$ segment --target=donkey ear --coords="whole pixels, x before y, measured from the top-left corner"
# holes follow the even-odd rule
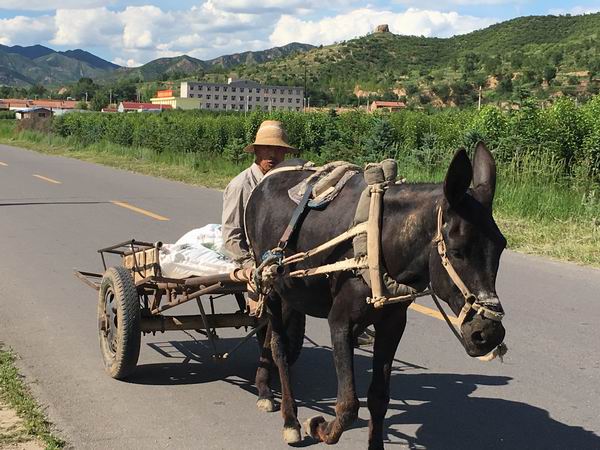
[[[470,185],[473,174],[471,163],[465,149],[461,149],[456,152],[453,158],[448,169],[444,183],[444,194],[450,205],[457,205],[466,193]]]
[[[482,142],[479,142],[476,147],[473,160],[473,175],[474,195],[481,203],[491,208],[495,192],[496,180],[496,166],[495,161],[491,153]]]

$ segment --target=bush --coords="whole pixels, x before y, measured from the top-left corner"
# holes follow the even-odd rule
[[[543,109],[531,98],[523,98],[517,110],[505,111],[493,106],[484,106],[482,110],[450,108],[432,112],[404,110],[392,113],[372,114],[356,111],[340,114],[328,112],[303,113],[278,111],[272,112],[255,111],[244,116],[237,113],[216,113],[204,111],[165,111],[159,114],[132,113],[128,114],[76,113],[55,117],[52,126],[54,132],[63,136],[71,136],[83,144],[104,141],[132,147],[144,147],[159,152],[190,153],[209,156],[221,154],[229,161],[236,163],[244,160],[243,147],[252,141],[261,122],[267,118],[283,121],[291,143],[319,162],[343,159],[359,163],[378,160],[388,157],[407,158],[420,164],[444,165],[460,146],[469,146],[482,138],[495,154],[500,165],[520,164],[524,157],[548,161],[564,175],[587,173],[593,179],[597,180],[600,172],[600,95],[579,107],[569,98],[557,99],[551,107]],[[454,86],[452,96],[461,95],[468,98],[470,94]],[[459,88],[468,90],[467,84]]]
[[[0,111],[0,120],[4,120],[15,119],[16,117],[16,113],[13,111]]]

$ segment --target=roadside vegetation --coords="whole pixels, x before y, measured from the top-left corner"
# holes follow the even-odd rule
[[[22,421],[17,421],[6,429],[0,429],[0,449],[5,446],[27,443],[38,441],[44,445],[47,450],[64,448],[65,443],[52,433],[50,424],[45,417],[43,411],[34,399],[17,370],[14,363],[16,358],[13,352],[2,348],[0,343],[0,404],[6,405],[14,410]],[[28,448],[38,448],[35,444]]]
[[[389,114],[367,114],[356,111],[337,115],[334,111],[320,113],[254,112],[247,115],[221,113],[169,111],[158,114],[70,114],[55,118],[53,124],[45,129],[35,129],[23,122],[16,128],[13,121],[0,121],[0,135],[3,142],[52,153],[80,158],[126,169],[212,187],[222,187],[251,161],[242,150],[245,144],[251,141],[261,121],[269,117],[284,121],[292,144],[303,150],[302,157],[320,163],[341,159],[361,164],[390,157],[398,160],[401,173],[409,181],[441,181],[452,155],[460,146],[471,149],[478,140],[485,141],[495,155],[500,174],[494,211],[511,249],[600,267],[600,170],[600,95],[582,105],[568,99],[559,99],[550,108],[541,108],[528,100],[517,110],[506,111],[487,105],[481,111],[450,109],[432,113],[406,110]]]

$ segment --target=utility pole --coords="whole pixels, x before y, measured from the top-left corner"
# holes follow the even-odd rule
[[[110,89],[109,92],[109,105],[113,104],[112,103],[112,89]]]
[[[479,88],[478,105],[478,111],[481,110],[482,91],[482,86],[480,84]]]
[[[85,100],[87,104],[88,101],[88,93],[86,90],[85,95]]]

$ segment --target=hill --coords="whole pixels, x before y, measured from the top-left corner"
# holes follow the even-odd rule
[[[120,66],[118,66],[81,49],[71,50],[61,52],[39,45],[25,47],[16,45],[11,47],[0,45],[0,85],[17,86],[27,86],[36,84],[49,85],[72,83],[83,77],[97,78],[102,76]]]
[[[38,84],[49,86],[73,83],[83,77],[105,82],[112,82],[122,79],[133,79],[137,81],[150,81],[163,80],[192,75],[202,75],[207,72],[223,72],[242,64],[249,66],[274,60],[310,50],[314,46],[298,43],[292,43],[287,45],[260,51],[251,51],[221,56],[205,61],[185,55],[169,58],[161,58],[135,68],[127,68],[119,66],[81,49],[62,51],[58,51],[39,45],[24,47],[16,45],[11,47],[0,45],[0,85],[11,86],[27,86]]]
[[[314,48],[311,44],[291,43],[284,46],[258,51],[250,51],[222,56],[208,60],[200,60],[187,55],[157,59],[136,68],[121,68],[113,73],[108,75],[106,79],[116,79],[124,76],[145,81],[151,81],[173,79],[192,75],[197,76],[215,72],[224,73],[242,64],[250,66],[288,57],[308,51]]]
[[[590,78],[600,71],[600,13],[580,16],[534,16],[517,18],[467,34],[444,39],[397,35],[390,33],[376,33],[330,46],[323,46],[301,54],[256,66],[240,66],[235,70],[241,76],[265,82],[288,84],[303,84],[306,72],[309,93],[317,103],[357,104],[357,96],[369,94],[372,98],[383,97],[390,99],[418,95],[422,104],[435,100],[444,103],[462,104],[473,100],[473,90],[481,86],[500,98],[510,96],[521,87],[534,93],[540,92],[553,93],[542,88],[549,84],[566,86],[575,93],[587,88]]]

